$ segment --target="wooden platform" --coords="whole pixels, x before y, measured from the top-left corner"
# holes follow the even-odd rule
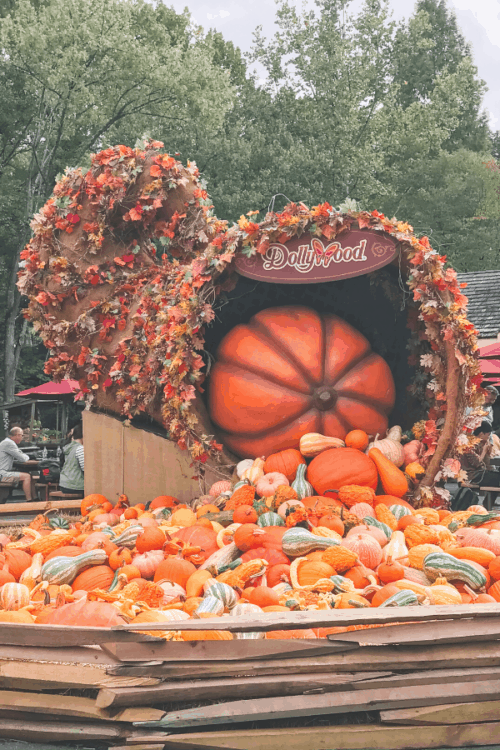
[[[0,690],[0,737],[41,743],[74,742],[120,750],[193,750],[200,749],[286,750],[420,750],[424,748],[485,747],[498,745],[500,734],[500,604],[456,607],[404,607],[396,609],[340,610],[289,613],[286,624],[281,613],[270,613],[261,617],[194,620],[183,623],[185,630],[226,629],[235,632],[264,631],[302,627],[339,627],[357,625],[365,628],[308,640],[253,639],[247,640],[170,642],[137,632],[137,627],[99,628],[0,624]],[[164,629],[166,623],[149,623],[148,632]]]

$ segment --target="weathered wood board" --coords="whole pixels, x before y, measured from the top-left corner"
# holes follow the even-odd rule
[[[158,677],[171,680],[196,679],[237,676],[278,675],[331,672],[379,671],[384,670],[415,671],[415,666],[422,670],[500,666],[500,642],[491,642],[422,647],[412,646],[374,647],[360,648],[352,652],[338,653],[330,656],[294,658],[274,660],[234,661],[203,661],[197,664],[189,662],[167,662],[160,664],[135,664],[130,663],[116,664],[107,668],[107,673],[115,675]]]
[[[190,745],[206,749],[245,750],[305,750],[367,750],[422,750],[422,748],[442,748],[498,745],[500,736],[500,722],[487,724],[447,725],[427,727],[399,727],[376,725],[311,726],[303,728],[253,729],[200,732],[171,736],[165,739],[178,744],[166,746],[166,750],[190,750]],[[133,750],[133,746],[127,743],[126,747]]]
[[[106,687],[101,690],[96,701],[96,705],[102,707],[116,706],[149,705],[165,701],[176,702],[183,695],[191,701],[274,696],[299,695],[303,693],[321,693],[341,690],[358,681],[363,681],[374,676],[381,678],[392,675],[392,672],[358,673],[293,675],[283,676],[278,680],[270,680],[266,677],[252,677],[188,681],[184,682],[166,682],[156,687]],[[500,680],[500,668],[497,674]]]
[[[414,707],[473,701],[488,701],[500,699],[500,679],[476,683],[459,683],[373,689],[355,690],[310,696],[293,696],[285,698],[271,698],[236,701],[191,709],[172,711],[166,714],[160,722],[143,725],[151,729],[161,726],[168,729],[187,728],[251,721],[270,721],[279,719],[305,717],[361,711],[386,710],[395,708]]]

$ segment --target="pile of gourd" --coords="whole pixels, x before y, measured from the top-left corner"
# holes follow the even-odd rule
[[[169,640],[232,639],[227,631],[182,631],[182,621],[192,618],[250,616],[289,611],[416,605],[453,605],[482,602],[500,603],[500,517],[478,505],[461,512],[423,508],[417,511],[403,498],[421,469],[417,459],[424,449],[417,441],[401,446],[399,429],[393,428],[387,437],[370,444],[367,434],[356,429],[342,441],[316,434],[304,435],[299,450],[287,449],[265,458],[242,460],[237,466],[232,479],[216,482],[207,494],[187,505],[170,496],[157,497],[145,507],[122,496],[114,507],[103,495],[88,495],[81,503],[81,520],[76,522],[49,514],[38,517],[15,535],[0,534],[0,622],[101,626],[158,622],[165,623],[165,630],[153,632]],[[336,627],[240,634],[241,638],[312,638],[346,630]]]

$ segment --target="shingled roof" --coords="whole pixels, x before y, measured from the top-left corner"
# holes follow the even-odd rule
[[[500,269],[470,273],[459,273],[458,278],[461,283],[466,282],[468,286],[463,290],[469,300],[468,307],[468,318],[477,327],[480,339],[489,338],[496,338],[500,331]]]

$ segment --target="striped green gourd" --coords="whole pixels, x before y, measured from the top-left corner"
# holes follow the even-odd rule
[[[351,591],[355,588],[353,583],[351,580],[340,575],[335,575],[330,577],[330,579],[334,584],[334,588],[332,593],[337,594],[346,593]]]
[[[294,588],[287,582],[284,581],[277,584],[273,587],[272,586],[273,590],[277,592],[279,596],[280,596],[288,591],[290,591]]]
[[[406,507],[399,504],[395,504],[391,506],[390,505],[389,509],[397,520],[401,519],[403,517],[409,515],[413,515],[410,509]]]
[[[302,500],[303,498],[312,496],[314,494],[314,490],[312,486],[305,478],[305,473],[307,468],[307,464],[300,464],[297,468],[296,477],[291,486],[297,494],[299,500]]]
[[[299,527],[295,527],[287,530],[284,534],[282,540],[282,549],[285,554],[290,557],[297,557],[305,555],[315,550],[323,550],[333,546],[338,546],[340,542],[336,539],[321,537],[315,535],[303,528]]]
[[[212,614],[216,616],[222,615],[224,611],[224,604],[221,599],[215,596],[209,595],[204,597],[201,603],[200,603],[195,611],[195,615],[207,613]]]
[[[398,592],[387,599],[383,603],[379,605],[379,608],[389,607],[414,606],[420,604],[416,593],[408,589],[403,589]]]
[[[240,557],[241,552],[233,541],[230,545],[226,545],[215,552],[200,566],[200,569],[206,569],[217,575],[219,570],[223,569],[228,565]]]
[[[469,517],[465,523],[469,526],[479,526],[483,524],[491,521],[498,520],[500,516],[497,512],[490,512],[486,514],[475,514]]]
[[[106,564],[107,558],[107,553],[102,549],[94,549],[74,557],[57,556],[49,560],[42,566],[41,573],[42,580],[50,584],[62,585],[63,584],[71,584],[78,574],[90,566]]]
[[[369,517],[371,516],[367,516],[363,519],[363,523],[367,525],[372,526],[379,529],[384,533],[389,541],[392,535],[392,531],[388,525],[382,522],[375,518]]]
[[[136,524],[129,527],[122,532],[119,536],[112,538],[112,542],[117,545],[122,547],[126,547],[132,549],[135,545],[137,538],[144,532],[144,528],[141,524]]]
[[[237,559],[223,566],[217,568],[218,574],[219,575],[224,572],[228,570],[234,570],[242,564],[243,562],[242,558],[237,558]]]
[[[487,580],[483,573],[473,566],[464,560],[458,559],[444,552],[432,552],[425,557],[423,563],[423,570],[429,579],[434,580],[441,577],[451,580],[459,580],[465,583],[473,589],[479,589],[486,586]]]
[[[281,526],[285,525],[283,519],[276,512],[270,511],[259,516],[257,520],[257,525],[261,527],[277,526]]]
[[[224,606],[231,610],[238,602],[238,597],[234,589],[229,585],[214,579],[209,579],[204,585],[204,596],[206,597],[210,596],[215,597],[221,600]]]

